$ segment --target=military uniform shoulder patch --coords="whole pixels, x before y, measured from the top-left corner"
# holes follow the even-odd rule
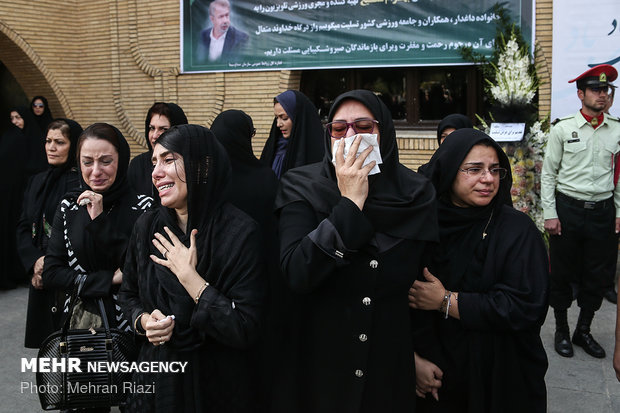
[[[564,117],[561,118],[557,118],[551,122],[551,125],[554,126],[558,123],[564,120],[570,119],[574,117],[573,115]]]

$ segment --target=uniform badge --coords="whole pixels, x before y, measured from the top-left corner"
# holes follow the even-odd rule
[[[572,139],[567,140],[567,143],[575,143],[580,142],[580,139],[578,137],[578,133],[575,131],[573,131],[571,135],[571,137]]]
[[[605,72],[602,72],[599,76],[599,82],[604,83],[608,82],[607,81],[607,77]]]
[[[590,122],[593,127],[599,126],[598,125],[598,119],[597,117],[593,117]]]

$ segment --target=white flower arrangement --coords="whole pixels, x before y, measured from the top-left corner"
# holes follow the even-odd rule
[[[509,106],[526,105],[530,104],[535,95],[538,86],[536,81],[530,74],[528,70],[531,64],[530,57],[525,48],[519,48],[515,33],[513,32],[509,40],[505,45],[499,57],[497,66],[493,65],[496,75],[496,85],[487,80],[492,97],[502,106]]]

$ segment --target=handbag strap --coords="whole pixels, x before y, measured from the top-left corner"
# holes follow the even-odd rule
[[[65,320],[65,321],[61,330],[61,342],[66,340],[67,333],[69,329],[71,316],[87,277],[87,274],[81,274],[76,277],[75,285],[71,297],[69,305],[69,313]],[[95,298],[102,321],[106,336],[106,338],[111,339],[112,337],[105,307],[102,298]]]

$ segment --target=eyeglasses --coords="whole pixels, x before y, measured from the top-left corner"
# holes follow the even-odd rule
[[[349,128],[352,127],[355,133],[370,133],[374,130],[374,126],[380,123],[376,120],[367,118],[362,118],[364,119],[359,119],[352,122],[338,121],[334,121],[326,124],[328,132],[332,138],[338,139],[342,138],[346,135]]]
[[[44,104],[42,103],[33,103],[32,105],[33,107],[44,108]]]
[[[504,179],[507,174],[507,169],[498,167],[499,168],[492,168],[487,170],[487,169],[475,167],[464,169],[459,168],[460,171],[465,173],[470,176],[477,178],[484,176],[488,173],[494,178]]]

